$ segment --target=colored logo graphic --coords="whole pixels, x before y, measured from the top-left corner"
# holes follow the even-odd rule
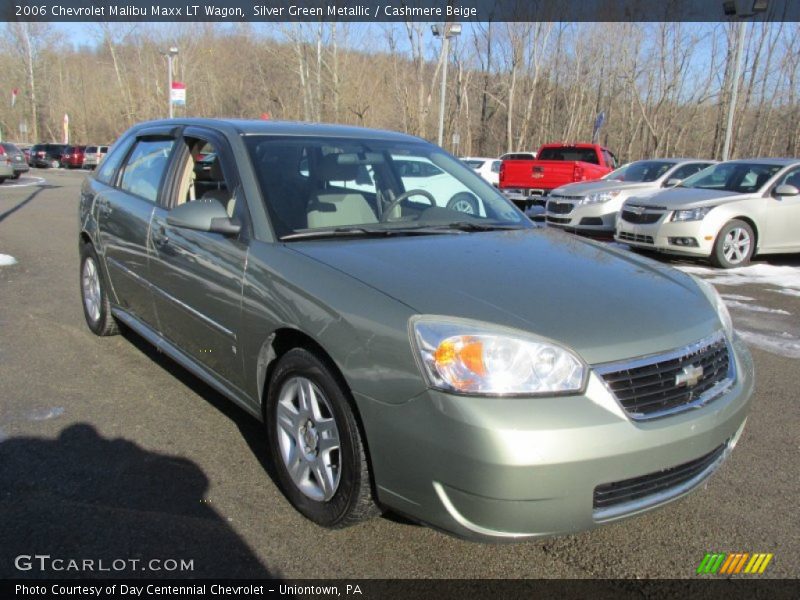
[[[773,553],[706,553],[703,559],[697,569],[697,574],[763,574],[773,557]]]

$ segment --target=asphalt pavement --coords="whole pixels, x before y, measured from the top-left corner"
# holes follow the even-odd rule
[[[733,455],[702,490],[659,511],[583,534],[536,542],[496,545],[462,541],[390,514],[344,530],[327,531],[302,518],[289,504],[274,483],[262,425],[132,334],[98,339],[85,327],[78,288],[77,201],[84,173],[36,169],[13,185],[0,185],[0,254],[13,256],[17,263],[0,267],[0,578],[77,575],[22,563],[17,557],[38,554],[68,560],[127,561],[123,569],[96,575],[221,577],[454,578],[691,578],[706,552],[762,552],[775,554],[763,577],[797,577],[800,560],[800,359],[789,353],[752,347],[757,370],[756,397],[748,425]],[[720,290],[748,298],[795,327],[800,319],[800,297],[771,292],[758,284]],[[762,318],[757,313],[733,310],[736,323]],[[798,257],[781,257],[768,263],[800,267]],[[191,568],[169,570],[191,560]]]

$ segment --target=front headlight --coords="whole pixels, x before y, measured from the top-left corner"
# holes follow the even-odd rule
[[[489,324],[446,317],[415,317],[410,323],[412,342],[426,378],[430,386],[444,391],[478,395],[545,395],[575,393],[583,390],[587,368],[581,359],[568,349],[554,342],[525,333]]]
[[[728,309],[720,295],[713,285],[704,280],[699,277],[692,275],[693,278],[717,311],[721,323],[725,332],[729,338],[733,338],[734,329],[731,317]]]
[[[602,203],[607,202],[619,195],[622,192],[619,190],[615,190],[611,191],[586,195],[581,202],[583,204],[587,204]]]
[[[701,220],[715,207],[706,207],[683,210],[676,210],[673,214],[672,221],[696,221]]]

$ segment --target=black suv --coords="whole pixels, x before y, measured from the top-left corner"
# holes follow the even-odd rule
[[[62,155],[66,152],[68,145],[64,144],[36,144],[31,148],[29,161],[31,166],[36,167],[59,167]]]

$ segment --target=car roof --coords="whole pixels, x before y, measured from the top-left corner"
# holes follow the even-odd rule
[[[721,164],[733,163],[746,164],[775,165],[779,165],[783,167],[800,163],[800,158],[754,158],[752,159],[740,159],[725,161]]]
[[[226,130],[243,135],[263,135],[320,137],[366,139],[389,141],[421,142],[429,144],[427,140],[406,134],[391,131],[344,125],[292,121],[260,120],[188,118],[190,119],[166,119],[141,123],[138,127],[147,127],[164,125],[209,127]]]

